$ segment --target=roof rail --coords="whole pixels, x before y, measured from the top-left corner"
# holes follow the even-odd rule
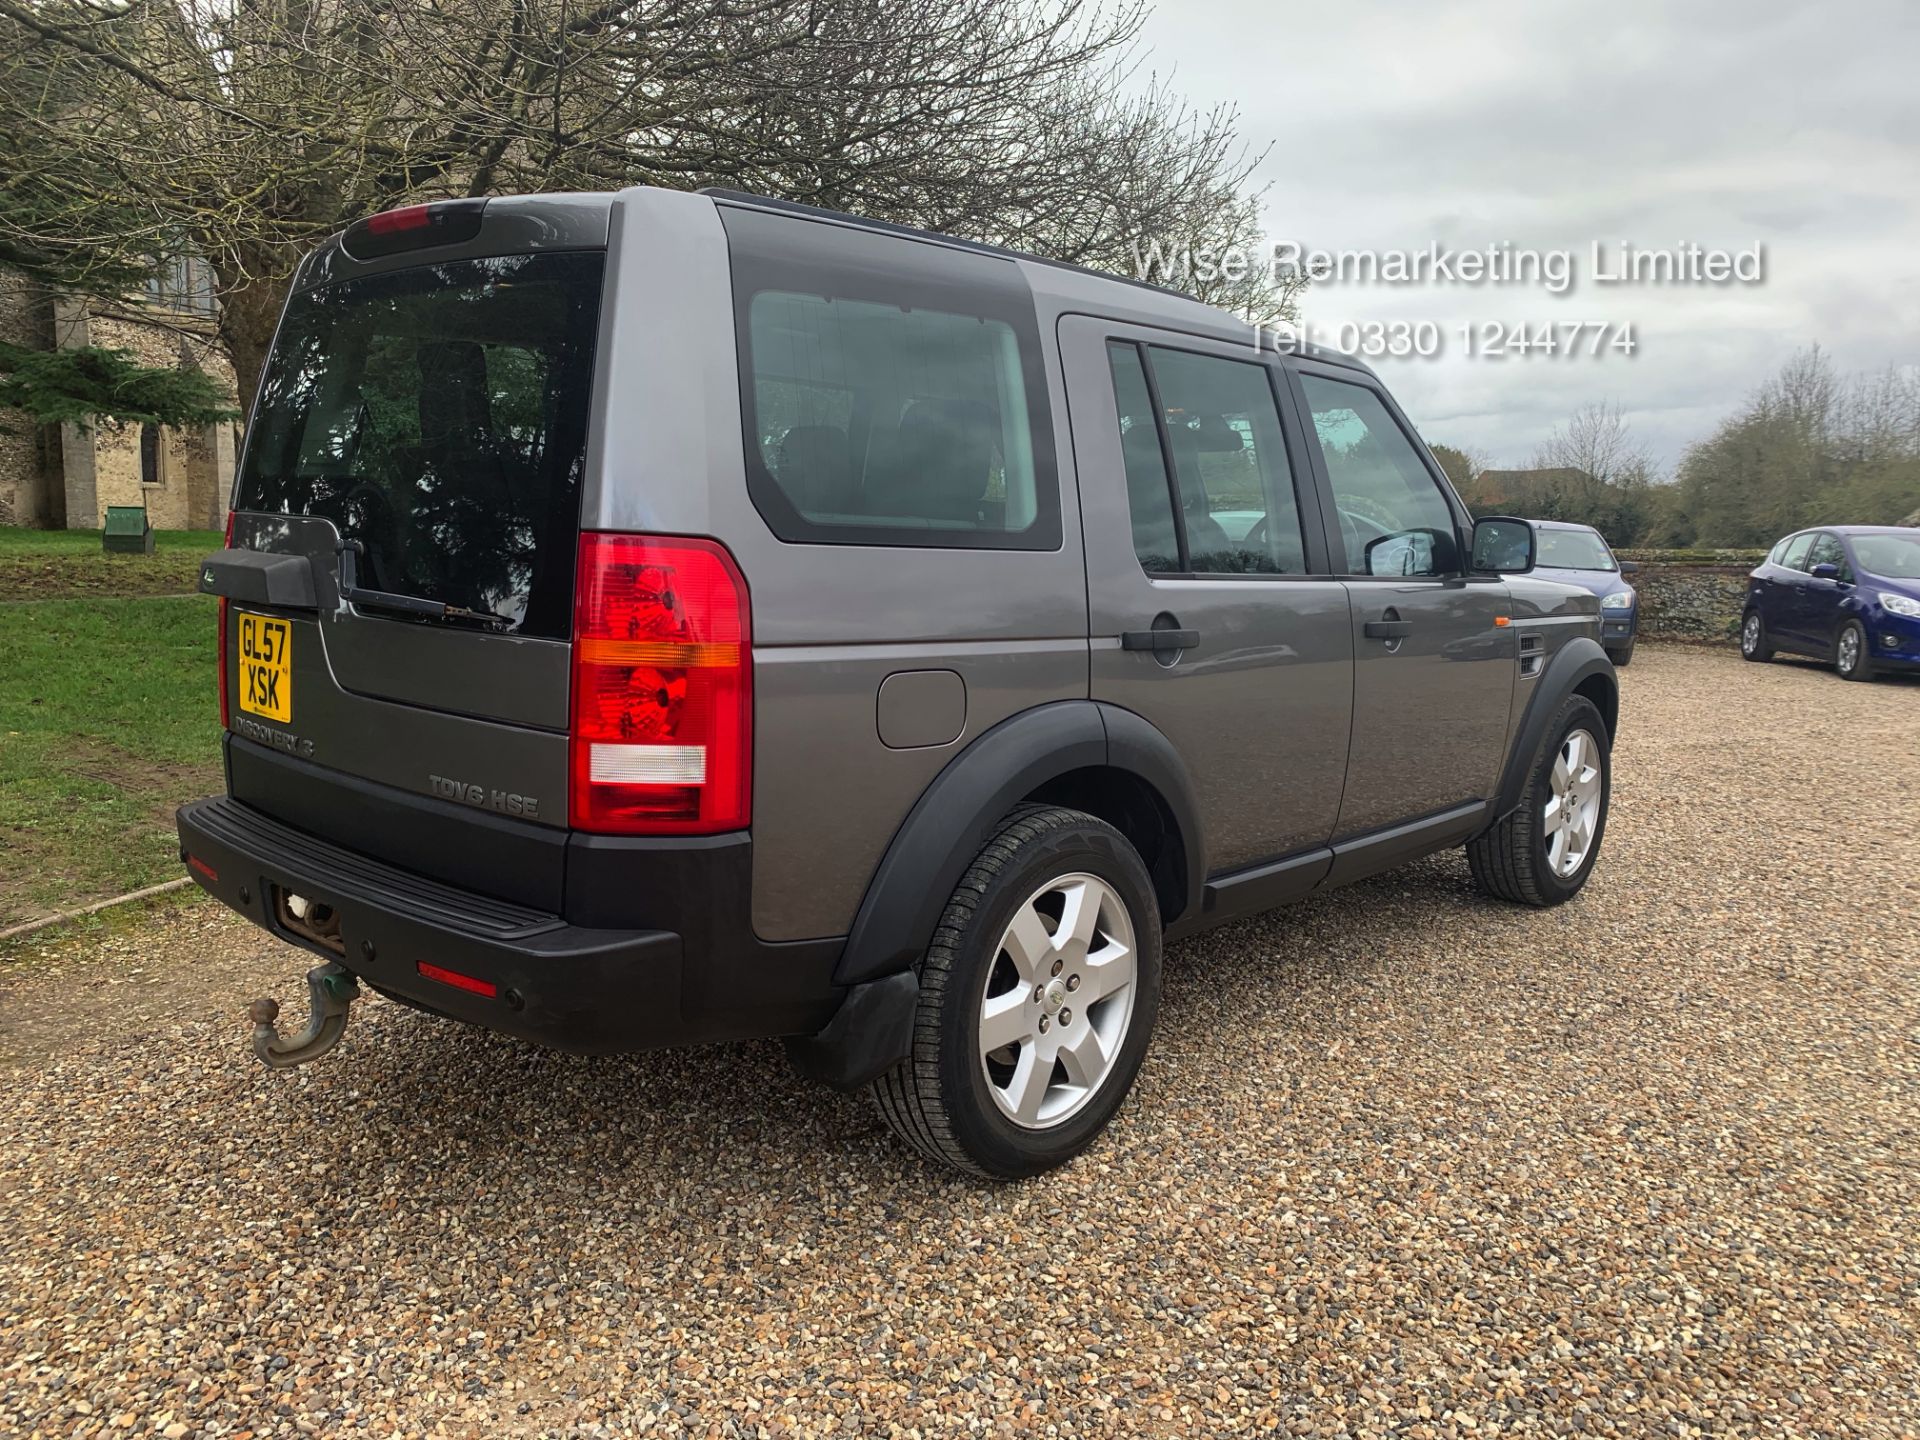
[[[721,187],[702,187],[696,192],[733,205],[826,220],[869,231],[940,244],[952,248],[1056,268],[1135,287],[1203,305],[1196,297],[1168,286],[1073,263],[899,223],[880,220],[818,206]]]
[[[879,220],[808,204],[717,186],[701,187],[696,193],[732,205],[823,220],[877,233],[888,234],[1010,260],[1028,262],[1133,287],[1199,305],[1223,315],[1228,314],[1191,295],[1168,286],[1034,254],[889,221]],[[1302,342],[1290,353],[1374,375],[1372,368],[1357,357],[1316,343]],[[1268,348],[1279,348],[1268,341]]]

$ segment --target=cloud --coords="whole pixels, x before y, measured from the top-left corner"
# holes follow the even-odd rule
[[[1582,287],[1564,298],[1527,286],[1317,287],[1306,297],[1306,318],[1327,334],[1349,321],[1431,320],[1446,333],[1440,360],[1378,360],[1376,367],[1430,439],[1472,446],[1516,465],[1578,405],[1611,398],[1668,465],[1794,351],[1819,340],[1843,370],[1920,363],[1920,35],[1920,6],[1852,0],[1815,7],[1783,0],[1567,7],[1516,0],[1359,1],[1304,9],[1258,0],[1164,0],[1145,33],[1156,67],[1197,103],[1236,102],[1250,143],[1272,146],[1258,174],[1271,235],[1329,249],[1509,245],[1573,250],[1585,272],[1592,244],[1767,246],[1768,277],[1759,287]],[[1457,339],[1461,325],[1577,320],[1632,323],[1639,345],[1633,358],[1468,360]]]

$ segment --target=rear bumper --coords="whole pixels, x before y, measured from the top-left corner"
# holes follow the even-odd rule
[[[842,994],[829,981],[840,942],[768,946],[722,922],[670,928],[621,928],[574,924],[558,916],[450,885],[339,846],[225,796],[189,804],[177,814],[181,848],[190,874],[208,893],[283,940],[341,963],[370,985],[450,1017],[576,1053],[616,1053],[720,1039],[811,1033],[830,1019]],[[276,888],[328,905],[339,914],[344,953],[338,955],[280,925],[273,900]],[[492,993],[478,993],[425,977],[421,962],[469,977]],[[626,897],[647,887],[644,871],[627,865]],[[707,945],[690,953],[687,930]],[[684,892],[660,901],[672,912]]]

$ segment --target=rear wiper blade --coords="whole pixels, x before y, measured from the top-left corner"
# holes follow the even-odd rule
[[[506,617],[419,597],[358,587],[356,563],[365,550],[360,540],[342,540],[337,546],[339,587],[342,598],[357,608],[442,622],[470,623],[496,630],[507,630],[514,623]]]

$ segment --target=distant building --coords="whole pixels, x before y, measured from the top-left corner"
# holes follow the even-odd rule
[[[140,425],[38,426],[18,411],[0,410],[0,524],[77,529],[99,528],[109,505],[144,505],[155,528],[217,528],[222,524],[235,466],[237,430],[230,422],[180,430]],[[196,258],[170,262],[141,296],[114,303],[51,294],[15,272],[0,266],[0,338],[29,349],[93,346],[131,351],[143,364],[159,367],[193,366],[217,378],[231,393],[234,376],[214,334],[215,303],[208,266]]]

